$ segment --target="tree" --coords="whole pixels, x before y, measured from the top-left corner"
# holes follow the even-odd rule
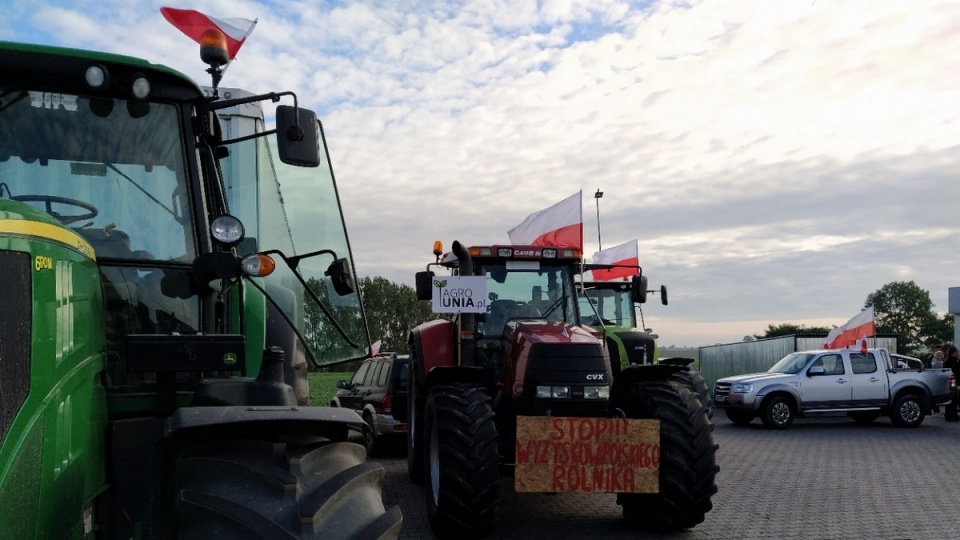
[[[374,278],[366,277],[360,279],[359,288],[367,318],[372,342],[382,341],[381,350],[402,353],[410,353],[407,340],[410,330],[422,323],[437,318],[432,312],[430,303],[417,300],[415,291],[407,285],[397,284],[379,276]]]
[[[764,334],[759,334],[752,336],[758,339],[777,337],[805,333],[829,333],[831,329],[824,327],[807,327],[803,324],[785,323],[775,325],[769,324]]]
[[[942,323],[938,323],[938,317],[932,309],[933,303],[928,292],[912,281],[906,282],[895,281],[885,285],[867,297],[864,307],[874,307],[877,333],[894,333],[899,336],[899,349],[911,353],[931,340],[940,339],[935,336],[942,332]]]

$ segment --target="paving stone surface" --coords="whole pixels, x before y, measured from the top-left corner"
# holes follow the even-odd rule
[[[719,491],[713,498],[713,509],[698,527],[672,534],[652,534],[635,531],[626,524],[613,494],[517,494],[509,478],[501,478],[498,522],[490,539],[636,538],[692,540],[709,539],[960,539],[960,423],[946,423],[942,417],[927,417],[921,426],[913,429],[896,428],[884,417],[864,427],[846,418],[798,419],[787,431],[765,431],[757,420],[745,427],[733,425],[720,410],[713,416],[720,469],[717,479]],[[404,518],[401,539],[433,538],[427,521],[423,490],[408,480],[405,457],[396,451],[393,456],[374,458],[386,467],[383,496],[386,505],[400,505]]]

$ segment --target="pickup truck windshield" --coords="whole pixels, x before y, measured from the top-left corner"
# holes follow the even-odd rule
[[[814,355],[802,353],[794,353],[783,358],[766,372],[771,373],[797,374],[802,370],[807,363]]]

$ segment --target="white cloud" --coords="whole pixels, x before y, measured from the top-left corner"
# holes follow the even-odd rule
[[[838,325],[859,309],[867,295],[889,281],[912,279],[929,291],[938,309],[946,308],[946,287],[958,285],[948,269],[960,265],[958,229],[950,215],[960,193],[955,177],[960,163],[960,59],[957,55],[960,4],[949,2],[852,1],[845,2],[702,0],[651,3],[576,0],[385,3],[353,2],[331,8],[313,3],[209,0],[193,7],[214,15],[261,19],[223,83],[258,91],[292,89],[324,119],[359,272],[406,282],[430,259],[431,241],[506,242],[506,231],[530,213],[582,188],[588,254],[595,250],[596,222],[591,192],[600,187],[607,193],[600,203],[605,246],[638,237],[645,270],[671,287],[671,305],[657,309],[671,318],[658,330],[667,342],[690,344],[740,339],[773,323],[833,318]],[[84,4],[79,8],[21,8],[0,23],[0,36],[37,36],[46,42],[132,54],[175,67],[206,83],[195,45],[162,20],[155,5],[148,11],[115,1]],[[303,197],[288,197],[293,215],[307,215]]]

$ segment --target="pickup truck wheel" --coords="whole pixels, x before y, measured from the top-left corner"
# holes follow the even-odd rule
[[[438,538],[477,538],[489,533],[495,524],[497,510],[499,478],[499,457],[495,420],[490,397],[486,389],[480,385],[460,383],[434,386],[428,392],[424,416],[426,465],[425,471],[427,512],[432,531]]]
[[[896,425],[900,427],[915,427],[921,424],[925,415],[923,406],[918,397],[912,394],[906,394],[897,398],[894,402],[890,415],[891,421]]]
[[[794,419],[795,415],[793,408],[789,400],[783,396],[774,396],[765,404],[761,418],[764,426],[769,429],[785,429],[791,425]]]
[[[736,425],[744,426],[751,423],[755,416],[752,412],[747,411],[726,409],[725,413],[728,419]]]
[[[859,424],[866,425],[870,424],[880,416],[880,411],[862,411],[860,412],[853,412],[849,413],[850,417]]]
[[[225,438],[204,440],[187,446],[178,452],[173,463],[175,488],[175,518],[164,525],[173,528],[160,536],[184,539],[247,538],[329,539],[397,537],[402,523],[399,507],[384,508],[381,496],[384,468],[379,464],[366,461],[365,449],[356,443],[334,442],[319,438],[288,440]]]
[[[659,494],[618,494],[616,502],[622,506],[624,518],[641,529],[665,532],[689,528],[703,522],[706,513],[712,509],[711,496],[717,492],[715,477],[719,469],[716,463],[716,452],[718,448],[713,435],[714,427],[697,395],[683,385],[665,381],[649,381],[630,384],[628,391],[617,403],[629,418],[656,419],[660,421],[660,435]]]

